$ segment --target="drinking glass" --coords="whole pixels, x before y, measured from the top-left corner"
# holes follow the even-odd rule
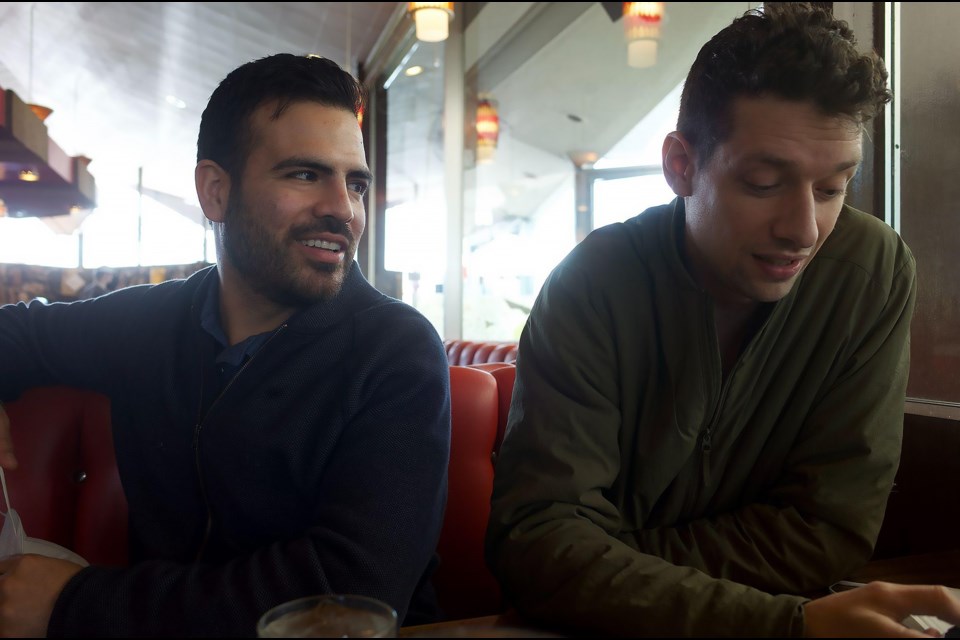
[[[257,636],[261,638],[298,638],[321,637],[357,638],[378,638],[397,637],[397,612],[385,603],[373,598],[355,595],[316,595],[290,601],[274,607],[262,615],[257,626]]]

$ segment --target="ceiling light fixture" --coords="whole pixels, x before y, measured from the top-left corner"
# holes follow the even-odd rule
[[[173,95],[168,94],[165,98],[166,102],[172,106],[178,109],[185,109],[187,105],[183,100]]]
[[[476,119],[477,143],[477,164],[484,164],[492,162],[498,141],[499,131],[499,118],[496,107],[491,99],[487,97],[482,97],[478,100]]]
[[[52,108],[46,106],[35,104],[27,104],[33,112],[42,122],[46,120],[53,112]]]
[[[449,34],[449,23],[453,16],[453,2],[408,2],[408,12],[413,16],[416,27],[416,36],[418,40],[426,42],[438,42],[446,40]]]
[[[625,36],[628,43],[628,65],[635,68],[646,68],[656,64],[657,56],[658,42],[665,13],[665,2],[623,2],[623,13]]]
[[[414,65],[405,70],[404,72],[406,76],[411,77],[417,76],[423,72],[423,67],[419,65]]]

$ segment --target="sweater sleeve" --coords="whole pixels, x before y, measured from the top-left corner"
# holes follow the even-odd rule
[[[583,629],[611,635],[708,636],[728,635],[797,636],[803,632],[802,597],[771,594],[682,565],[641,550],[618,537],[622,520],[609,492],[622,468],[618,439],[621,418],[605,390],[617,388],[615,340],[595,299],[588,275],[563,263],[546,282],[522,335],[509,429],[499,455],[486,545],[488,562],[510,599],[525,615],[570,629]]]
[[[71,303],[42,304],[36,301],[3,306],[0,311],[0,400],[11,400],[27,389],[37,386],[63,384],[106,392],[111,379],[122,378],[124,349],[120,348],[124,335],[139,325],[134,310],[137,300],[148,290],[149,286],[136,286],[100,298]]]
[[[325,468],[313,502],[316,511],[303,517],[315,523],[296,537],[273,542],[222,563],[178,563],[161,560],[143,562],[124,570],[90,566],[72,578],[56,603],[47,634],[51,636],[86,634],[105,636],[253,636],[258,618],[268,608],[285,601],[317,593],[352,593],[378,598],[394,607],[403,621],[419,588],[428,580],[442,521],[450,434],[449,376],[445,355],[437,334],[422,317],[419,322],[397,322],[390,328],[389,339],[377,338],[374,357],[359,357],[350,365],[360,369],[343,372],[353,380],[344,403],[356,407]]]

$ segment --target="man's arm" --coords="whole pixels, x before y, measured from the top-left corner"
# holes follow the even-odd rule
[[[680,566],[639,551],[616,537],[621,524],[619,507],[611,501],[610,490],[622,469],[619,445],[620,413],[610,391],[619,387],[616,350],[609,326],[606,298],[591,283],[605,275],[579,266],[569,258],[546,281],[521,337],[517,372],[507,434],[498,457],[486,546],[487,560],[509,599],[525,615],[567,628],[616,635],[679,635],[702,636],[738,635],[750,620],[757,635],[799,635],[802,631],[802,597],[772,596],[741,584],[715,579],[696,569]]]
[[[69,578],[52,612],[40,612],[42,620],[50,619],[48,634],[102,633],[106,635],[251,635],[258,615],[277,603],[306,595],[325,592],[359,592],[389,602],[402,618],[436,548],[446,496],[446,476],[450,435],[449,370],[441,342],[427,321],[421,317],[418,322],[394,322],[387,331],[380,325],[378,341],[388,345],[376,362],[348,360],[349,366],[374,365],[359,374],[362,381],[351,388],[351,417],[327,466],[316,472],[320,487],[315,498],[304,498],[310,513],[282,514],[282,518],[308,520],[314,524],[294,537],[274,541],[224,563],[197,564],[158,559],[145,561],[129,568],[88,567]],[[26,616],[38,614],[35,606],[42,598],[11,608]],[[248,451],[254,462],[272,456],[269,450]],[[305,486],[290,486],[291,493],[317,486],[304,478]],[[80,304],[93,305],[115,299],[119,294]],[[59,593],[61,586],[52,581],[48,588]],[[308,452],[296,451],[292,455],[302,458]],[[230,505],[217,504],[216,509],[230,509]]]
[[[913,260],[907,260],[896,276],[882,311],[835,382],[819,397],[784,463],[782,476],[754,502],[737,510],[674,526],[639,530],[634,534],[636,547],[643,552],[773,592],[801,593],[821,589],[863,565],[872,553],[899,461],[904,399],[909,367],[909,333],[915,298],[915,272]]]
[[[279,540],[221,564],[184,564],[160,560],[143,562],[126,570],[85,568],[67,584],[52,613],[50,635],[69,635],[85,630],[111,635],[173,635],[240,636],[253,634],[258,616],[275,604],[316,593],[355,593],[381,599],[397,609],[401,621],[436,548],[445,503],[450,421],[448,364],[436,332],[429,341],[422,329],[411,333],[395,323],[390,329],[390,355],[351,389],[344,403],[356,401],[362,410],[350,421],[322,473],[321,488],[311,500],[311,527],[295,538]],[[290,487],[295,492],[305,487]]]
[[[489,562],[515,604],[531,615],[606,632],[707,635],[742,633],[744,629],[767,635],[800,634],[803,626],[802,597],[774,596],[733,581],[792,571],[791,547],[805,543],[818,551],[839,541],[844,549],[857,548],[861,554],[868,545],[832,522],[811,527],[802,519],[781,518],[794,507],[786,503],[748,506],[717,521],[713,518],[655,530],[648,535],[675,543],[644,546],[646,532],[620,537],[621,514],[608,491],[629,461],[622,460],[618,439],[620,417],[606,390],[618,388],[614,371],[618,355],[603,315],[609,305],[591,292],[589,277],[567,267],[561,278],[552,276],[541,295],[550,314],[534,309],[522,340],[510,430],[500,453],[487,546]],[[878,519],[889,488],[886,477],[875,476],[859,486]],[[775,545],[786,528],[800,524],[797,534],[789,534],[787,551]],[[802,470],[807,450],[803,448],[789,464]],[[582,360],[570,354],[579,350],[597,356]],[[732,550],[735,570],[724,564]],[[800,543],[801,534],[813,533],[813,537]],[[879,460],[879,468],[888,467],[889,460]],[[712,566],[700,557],[717,559]],[[903,354],[899,343],[894,361]],[[693,529],[699,537],[685,535]]]

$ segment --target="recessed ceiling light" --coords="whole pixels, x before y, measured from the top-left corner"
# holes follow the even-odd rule
[[[173,95],[167,95],[165,99],[167,103],[174,107],[178,109],[185,109],[187,105],[182,99],[180,99]]]
[[[404,72],[406,76],[411,77],[421,74],[423,71],[423,67],[419,65],[415,65],[408,68]]]

